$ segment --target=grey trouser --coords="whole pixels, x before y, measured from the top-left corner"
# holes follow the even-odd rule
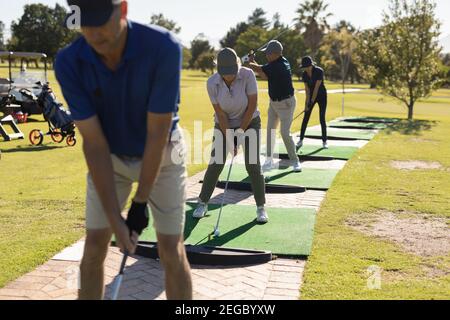
[[[261,120],[259,116],[253,120],[247,130],[256,130],[257,144],[256,150],[250,147],[250,142],[246,138],[244,151],[245,155],[245,163],[247,172],[250,178],[254,196],[257,206],[264,206],[266,202],[265,195],[265,182],[259,159],[260,149],[260,140],[259,138],[261,126]],[[205,175],[201,193],[199,197],[201,202],[208,203],[211,197],[220,175],[224,168],[226,160],[226,143],[218,143],[217,141],[222,141],[225,139],[214,139],[213,148],[211,155],[211,159],[216,159],[215,148],[223,148],[223,159],[218,159],[209,165]],[[223,135],[216,123],[216,133]],[[256,156],[249,153],[251,152],[256,152]],[[255,159],[257,163],[252,163]]]
[[[298,156],[297,156],[295,143],[290,132],[296,106],[296,99],[294,95],[293,97],[279,102],[271,100],[268,114],[267,137],[267,157],[271,158],[273,155],[275,147],[276,135],[276,130],[280,122],[281,124],[281,135],[291,161],[298,161]]]

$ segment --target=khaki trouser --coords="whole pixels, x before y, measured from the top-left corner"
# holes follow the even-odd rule
[[[153,217],[153,225],[158,233],[166,235],[180,235],[184,233],[186,190],[185,192],[187,174],[185,162],[186,146],[184,140],[177,132],[175,141],[171,141],[167,147],[162,161],[161,170],[149,196],[148,201]],[[111,157],[113,165],[115,186],[121,210],[123,211],[132,188],[132,184],[139,181],[142,163],[139,159],[130,160],[112,154]],[[88,230],[94,229],[103,229],[110,228],[110,225],[97,192],[90,174],[88,174],[87,183],[86,208],[86,226]]]
[[[273,155],[275,147],[276,135],[276,130],[280,122],[281,124],[281,135],[291,161],[298,161],[298,156],[297,156],[295,143],[291,134],[291,127],[296,107],[296,99],[294,95],[293,97],[279,102],[271,100],[268,114],[267,137],[267,157],[271,158]]]

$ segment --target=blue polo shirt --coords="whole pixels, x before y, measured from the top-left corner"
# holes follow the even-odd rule
[[[268,79],[269,89],[269,95],[271,99],[275,101],[280,101],[294,95],[294,89],[292,81],[292,74],[291,67],[289,61],[285,57],[281,56],[280,58],[265,65],[262,68]]]
[[[55,64],[55,73],[73,117],[75,121],[82,121],[97,115],[98,117],[112,154],[134,157],[142,157],[144,152],[147,132],[147,112],[164,114],[169,112],[174,114],[172,131],[179,121],[178,114],[180,98],[180,75],[182,60],[182,51],[179,42],[165,29],[154,26],[147,26],[128,21],[127,41],[122,60],[115,72],[108,69],[95,52],[82,37],[58,53]]]

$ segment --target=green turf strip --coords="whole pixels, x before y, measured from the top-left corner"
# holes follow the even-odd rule
[[[334,138],[345,138],[361,140],[370,140],[377,134],[373,132],[366,130],[358,130],[336,129],[328,129],[327,134],[329,139]],[[306,132],[306,138],[312,138],[316,139],[322,138],[322,134],[320,129],[308,129]]]
[[[304,168],[301,173],[297,173],[293,172],[292,167],[285,169],[275,169],[269,172],[264,173],[267,184],[288,186],[303,187],[310,189],[329,189],[333,181],[339,170],[332,170],[316,169]],[[235,164],[232,169],[230,180],[232,182],[236,182],[251,183],[245,167],[245,165]],[[220,177],[220,181],[226,181],[229,168],[227,165]]]
[[[347,160],[351,159],[354,154],[360,149],[356,147],[329,146],[329,149],[324,149],[320,146],[316,145],[304,145],[301,149],[296,152],[301,156],[314,157],[327,157],[342,160]],[[287,155],[287,150],[284,144],[281,143],[276,146],[275,150],[275,154],[279,154]]]
[[[368,122],[387,123],[387,124],[391,123],[395,123],[401,120],[402,119],[393,118],[373,117],[346,117],[342,118],[339,118],[335,120],[348,121],[355,121]]]
[[[221,237],[214,239],[208,240],[208,236],[214,229],[219,211],[220,205],[210,205],[207,216],[201,220],[193,219],[192,214],[196,206],[192,204],[187,204],[185,232],[185,243],[194,245],[217,246],[227,248],[232,248],[271,251],[273,254],[293,256],[310,256],[316,215],[314,209],[280,209],[266,208],[271,222],[265,225],[256,224],[256,206],[249,206],[227,205],[223,208],[220,226]],[[140,240],[145,241],[156,241],[154,228],[149,228],[141,235]]]
[[[360,129],[385,129],[390,124],[386,123],[376,123],[358,122],[338,121],[333,121],[328,124],[329,127],[334,128],[343,128],[350,127]]]

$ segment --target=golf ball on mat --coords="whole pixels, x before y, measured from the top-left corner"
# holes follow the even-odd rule
[[[214,237],[216,237],[216,238],[220,236],[220,231],[219,230],[215,230],[214,233]]]

